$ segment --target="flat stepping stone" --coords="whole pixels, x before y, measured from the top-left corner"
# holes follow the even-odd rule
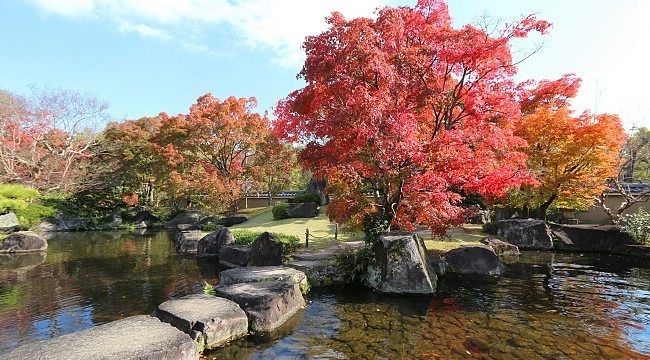
[[[5,356],[4,360],[22,360],[27,359],[60,360],[115,359],[125,360],[130,359],[142,359],[151,360],[158,359],[173,360],[198,359],[199,353],[196,345],[192,339],[186,334],[168,324],[150,316],[140,315],[119,320],[105,324],[83,331],[32,343],[18,348]]]
[[[204,347],[209,349],[223,345],[229,341],[246,335],[248,330],[248,319],[244,311],[235,303],[226,299],[204,294],[195,294],[180,298],[168,300],[158,306],[152,315],[162,321],[168,323],[187,334]]]
[[[346,282],[336,263],[329,261],[296,261],[287,264],[287,266],[293,268],[302,272],[306,275],[311,287],[319,287],[333,285],[339,285],[346,284]]]
[[[291,256],[297,261],[310,261],[333,260],[336,256],[338,254],[345,251],[355,250],[365,246],[364,241],[351,241],[349,242],[344,242],[340,243],[328,248],[311,251],[307,251],[295,253]]]
[[[255,331],[271,331],[279,327],[306,305],[298,284],[288,280],[284,281],[256,282],[231,285],[226,286],[220,285],[215,288],[216,294],[236,302],[246,313],[248,317],[249,329]]]
[[[298,284],[302,293],[305,294],[309,291],[309,284],[308,279],[305,273],[296,269],[282,266],[264,266],[260,267],[250,266],[249,267],[235,268],[222,271],[219,276],[219,284],[223,286],[243,283],[260,282],[265,282],[281,280],[289,280]]]

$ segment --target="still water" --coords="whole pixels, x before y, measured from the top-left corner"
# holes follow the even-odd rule
[[[308,294],[308,306],[275,333],[249,337],[207,354],[209,358],[220,359],[312,358],[429,359],[479,358],[486,359],[650,359],[650,262],[609,255],[528,252],[509,262],[505,276],[474,281],[450,277],[440,283],[440,291],[436,297],[396,297],[382,296],[358,287],[318,290]],[[176,254],[166,232],[153,233],[62,233],[50,239],[47,254],[0,259],[0,356],[20,345],[74,332],[128,316],[151,313],[158,304],[168,299],[200,292],[205,281],[215,283],[220,267]]]

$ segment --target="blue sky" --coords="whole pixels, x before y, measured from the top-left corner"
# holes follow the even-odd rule
[[[255,96],[259,102],[258,111],[270,110],[278,100],[304,84],[295,78],[304,60],[300,45],[305,35],[316,34],[325,28],[323,18],[336,9],[348,17],[371,15],[376,8],[386,5],[414,5],[416,0],[156,0],[0,0],[0,88],[21,95],[29,94],[29,85],[57,87],[90,93],[109,102],[111,114],[118,120],[152,116],[164,111],[170,114],[185,113],[198,97],[208,92],[222,99],[232,95],[239,97]],[[620,0],[615,3],[602,0],[448,0],[450,11],[456,27],[468,23],[485,13],[507,21],[532,13],[555,24],[549,35],[516,44],[524,50],[543,40],[544,49],[520,65],[518,80],[556,78],[565,73],[575,73],[584,80],[581,91],[573,103],[574,109],[619,114],[627,127],[650,126],[650,106],[647,98],[650,73],[648,66],[650,23],[645,18],[650,11],[650,0]]]

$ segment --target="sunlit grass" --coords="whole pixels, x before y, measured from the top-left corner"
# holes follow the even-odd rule
[[[456,248],[466,245],[473,245],[478,243],[483,238],[489,236],[494,236],[484,233],[482,230],[481,225],[465,224],[462,228],[452,228],[447,231],[447,237],[441,239],[439,238],[432,238],[431,233],[420,235],[424,237],[426,249],[433,254],[440,255]]]
[[[304,247],[306,229],[309,229],[310,236],[309,249],[315,249],[327,247],[338,243],[334,238],[335,230],[335,224],[330,222],[326,214],[327,206],[321,206],[320,213],[317,217],[300,219],[296,218],[291,218],[280,220],[274,220],[272,214],[271,207],[267,207],[253,215],[249,215],[249,220],[241,224],[236,225],[230,228],[231,230],[238,229],[244,229],[254,231],[277,233],[282,233],[299,237]],[[349,241],[355,239],[362,239],[364,234],[358,233],[345,233],[339,230],[338,241]]]

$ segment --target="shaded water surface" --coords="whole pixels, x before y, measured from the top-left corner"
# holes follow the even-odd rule
[[[527,253],[509,262],[506,276],[472,281],[451,277],[440,283],[440,291],[436,297],[392,297],[379,295],[359,287],[317,290],[309,294],[307,307],[276,332],[247,338],[211,352],[207,357],[222,359],[310,358],[427,359],[481,358],[486,359],[650,359],[650,264],[643,260],[604,255],[548,253]],[[69,333],[128,316],[151,313],[158,304],[170,298],[200,292],[204,281],[215,282],[219,269],[217,265],[176,254],[165,232],[144,234],[114,233],[82,233],[58,234],[50,240],[47,256],[33,254],[28,257],[4,257],[0,259],[0,355],[20,345]]]

